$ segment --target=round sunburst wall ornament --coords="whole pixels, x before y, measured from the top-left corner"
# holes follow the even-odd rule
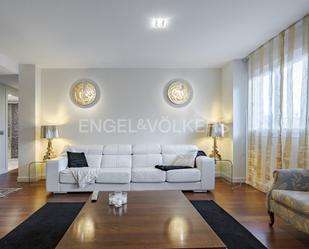
[[[168,83],[167,94],[168,99],[170,100],[172,104],[179,106],[184,106],[188,104],[191,100],[193,95],[193,91],[191,85],[186,81],[182,79],[176,79],[172,80]]]
[[[100,95],[99,87],[97,85],[94,81],[87,79],[80,79],[73,84],[70,91],[71,99],[73,103],[80,107],[84,108],[88,108],[94,105],[98,102]]]

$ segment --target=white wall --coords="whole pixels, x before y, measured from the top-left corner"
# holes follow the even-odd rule
[[[78,144],[137,143],[193,143],[208,151],[210,150],[211,140],[200,134],[194,132],[176,133],[171,132],[166,134],[157,131],[153,133],[148,130],[135,133],[109,133],[103,132],[79,133],[79,119],[92,119],[96,121],[109,119],[131,119],[134,125],[141,119],[149,119],[153,121],[164,117],[176,121],[178,125],[182,120],[203,119],[211,122],[219,120],[221,113],[221,69],[215,69],[42,69],[41,74],[41,124],[58,124],[62,139],[54,140],[54,146],[58,154],[65,143]],[[77,80],[82,78],[88,78],[96,81],[101,90],[101,99],[94,107],[87,109],[77,107],[71,101],[69,95],[71,85]],[[164,97],[164,89],[167,83],[173,78],[183,78],[190,82],[194,90],[192,102],[187,107],[177,108],[170,105]]]
[[[222,155],[224,159],[232,160],[234,166],[233,169],[233,181],[237,182],[245,180],[246,172],[246,132],[247,110],[247,93],[248,89],[247,86],[248,82],[247,63],[242,60],[234,60],[222,67],[222,121],[228,124],[228,128],[229,132],[226,137],[220,140],[220,144],[222,149]],[[226,162],[222,165],[222,174],[226,177],[230,179],[231,173]]]
[[[27,65],[19,65],[19,134],[19,170],[18,181],[28,181],[28,164],[39,159],[38,155],[37,155],[39,143],[37,143],[38,139],[39,120],[39,116],[38,107],[40,104],[38,95],[39,95],[38,89],[39,91],[40,78],[39,71],[36,66],[31,64]],[[36,179],[36,171],[31,169],[31,179],[34,180]]]
[[[245,181],[246,173],[246,138],[247,122],[248,84],[248,69],[247,62],[240,60],[234,60],[233,63],[233,126],[233,162],[235,166],[234,169],[234,177],[236,181]]]
[[[0,54],[0,75],[3,74],[18,74],[18,64],[14,61],[8,57],[2,54]]]
[[[0,131],[2,131],[5,133],[2,135],[0,135],[0,174],[8,172],[7,171],[7,160],[8,152],[7,147],[8,149],[7,128],[7,117],[8,113],[7,108],[7,103],[8,99],[7,95],[10,94],[15,95],[13,96],[18,96],[18,90],[9,86],[6,85],[1,82],[0,83]]]
[[[7,162],[7,155],[6,157],[7,151],[7,145],[6,147],[7,141],[7,136],[6,127],[7,119],[6,102],[7,104],[6,90],[5,86],[4,86],[0,84],[0,133],[1,131],[0,138],[0,174],[5,173],[7,170],[7,166],[6,168]]]
[[[224,138],[221,138],[219,142],[221,146],[221,154],[224,159],[233,160],[233,71],[232,66],[230,63],[223,66],[221,70],[222,77],[221,78],[222,82],[221,83],[221,107],[222,105],[221,114],[221,121],[225,123],[226,127],[226,133]]]

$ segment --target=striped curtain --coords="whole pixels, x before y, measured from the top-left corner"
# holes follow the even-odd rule
[[[309,30],[309,16],[307,16],[277,36],[249,55],[249,87],[248,110],[248,126],[247,183],[264,192],[268,191],[272,183],[272,173],[275,169],[284,168],[309,168],[309,103],[308,58],[309,40],[308,36]]]

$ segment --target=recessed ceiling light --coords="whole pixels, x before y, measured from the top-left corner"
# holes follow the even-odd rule
[[[167,28],[168,22],[168,18],[153,18],[152,21],[152,27],[155,29],[163,29]]]

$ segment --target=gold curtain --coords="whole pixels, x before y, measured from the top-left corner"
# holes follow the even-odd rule
[[[264,192],[268,191],[272,183],[272,173],[275,169],[282,168],[309,168],[309,97],[308,58],[309,41],[308,37],[309,29],[309,16],[307,16],[277,36],[249,55],[249,86],[248,109],[248,140],[247,183]]]

